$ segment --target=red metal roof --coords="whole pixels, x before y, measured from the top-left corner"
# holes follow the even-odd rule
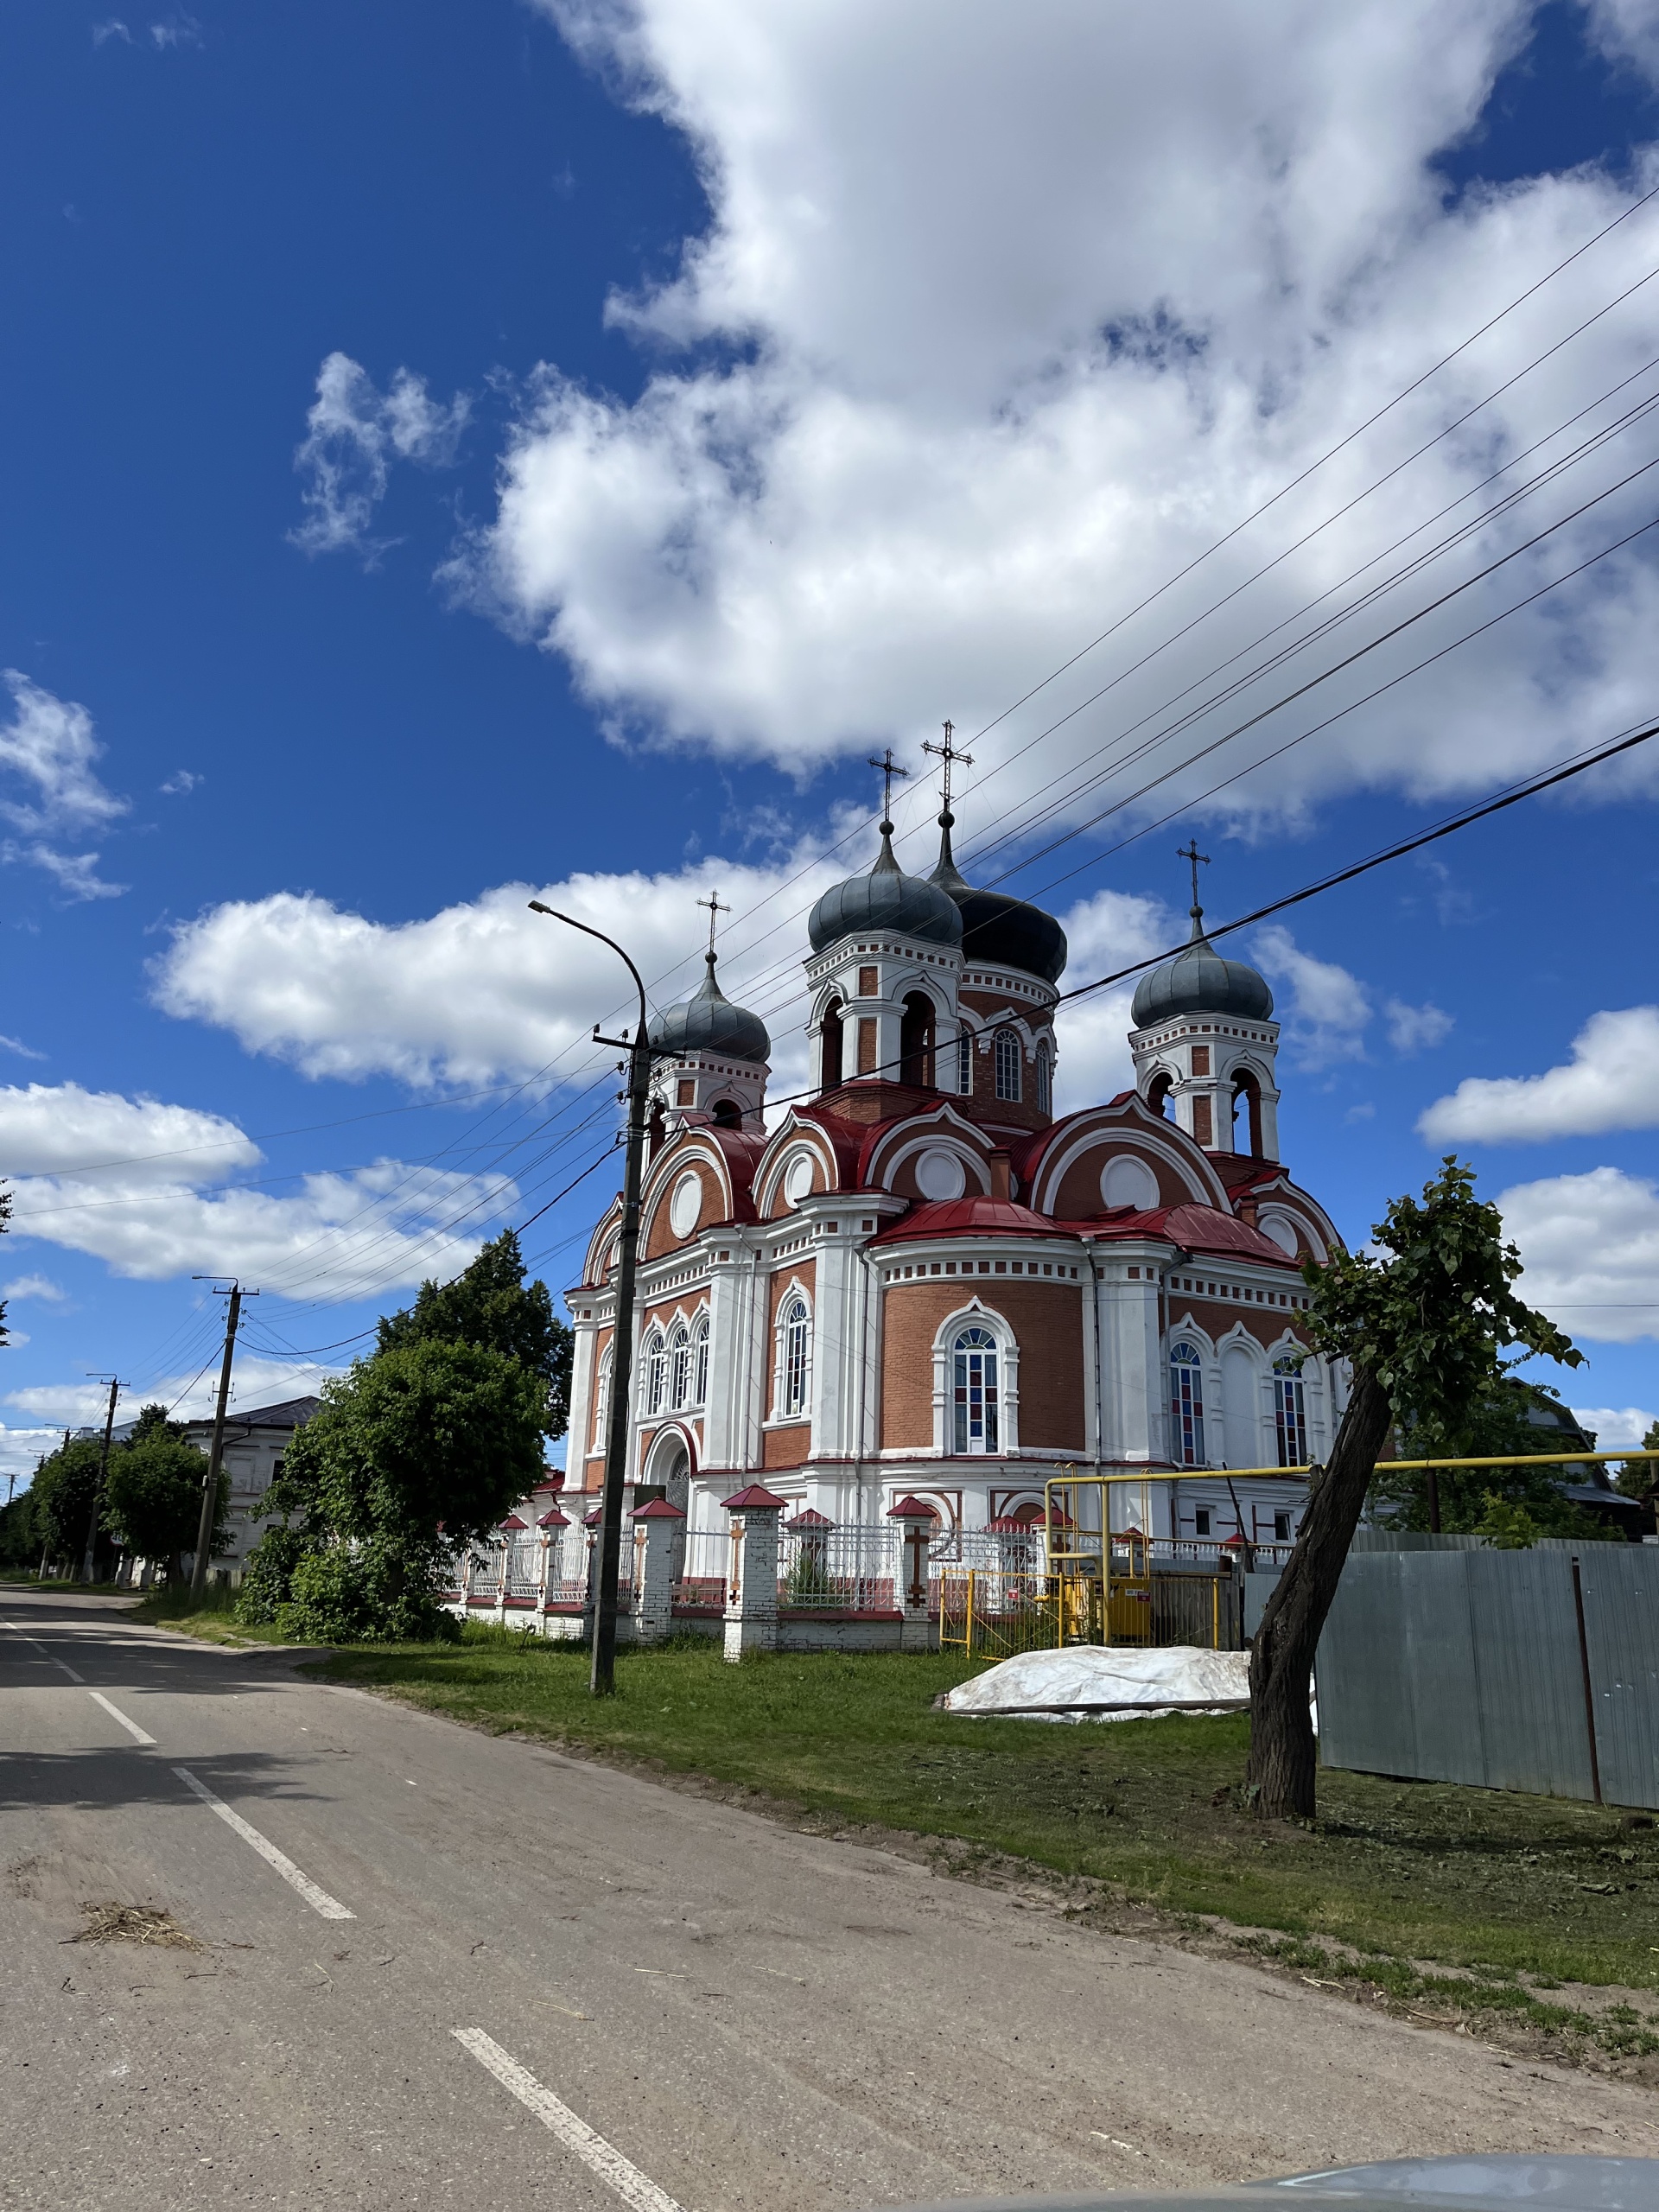
[[[830,1517],[814,1509],[808,1509],[800,1514],[788,1525],[793,1530],[827,1529],[833,1529],[836,1524]]]
[[[681,1510],[675,1507],[665,1498],[657,1498],[636,1509],[632,1516],[635,1522],[649,1518],[675,1518],[683,1520],[687,1516]]]
[[[1073,1232],[1090,1240],[1154,1239],[1169,1242],[1186,1250],[1276,1267],[1300,1274],[1299,1264],[1270,1238],[1233,1217],[1207,1206],[1189,1203],[1143,1211],[1122,1208],[1073,1225]]]
[[[1013,1236],[1074,1239],[1078,1232],[1076,1224],[1061,1224],[1014,1202],[977,1194],[952,1200],[922,1203],[870,1240],[872,1246],[958,1236]]]
[[[522,1531],[527,1529],[528,1524],[516,1515],[511,1515],[497,1525],[502,1530]]]
[[[907,1494],[889,1510],[887,1517],[916,1519],[925,1518],[936,1520],[941,1518],[938,1507],[911,1494]]]
[[[539,1517],[536,1526],[543,1529],[569,1527],[569,1517],[554,1510]]]
[[[737,1493],[721,1501],[725,1509],[732,1512],[770,1508],[785,1509],[788,1502],[772,1493],[759,1484],[751,1484]]]

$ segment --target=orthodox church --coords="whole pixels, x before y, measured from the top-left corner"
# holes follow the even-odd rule
[[[921,1498],[947,1532],[1010,1527],[1041,1517],[1044,1480],[1058,1473],[1178,1469],[1182,1478],[1150,1486],[1154,1535],[1284,1542],[1297,1532],[1306,1478],[1227,1471],[1298,1466],[1327,1456],[1342,1406],[1343,1374],[1306,1351],[1300,1264],[1338,1243],[1331,1220],[1279,1160],[1273,994],[1257,970],[1219,955],[1205,938],[1195,880],[1190,943],[1141,981],[1132,1004],[1133,1090],[1057,1118],[1055,1012],[1068,949],[1059,922],[1031,903],[969,885],[953,862],[948,785],[938,864],[925,879],[900,870],[885,820],[874,866],[825,892],[807,923],[811,1086],[767,1127],[768,1030],[721,993],[712,939],[701,988],[652,1022],[653,1089],[641,1220],[629,1473],[632,1506],[661,1496],[686,1514],[691,1533],[724,1529],[721,1500],[757,1481],[801,1515],[876,1526],[901,1497]],[[603,1486],[620,1200],[594,1231],[581,1284],[566,1294],[575,1332],[565,1505]]]

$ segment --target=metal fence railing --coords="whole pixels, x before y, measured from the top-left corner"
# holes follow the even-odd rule
[[[899,1536],[893,1526],[862,1527],[849,1525],[787,1529],[780,1532],[779,1603],[783,1611],[833,1611],[859,1613],[888,1613],[899,1609]]]

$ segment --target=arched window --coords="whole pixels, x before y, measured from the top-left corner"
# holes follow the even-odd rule
[[[1249,1155],[1258,1157],[1263,1156],[1261,1097],[1259,1084],[1254,1075],[1245,1070],[1235,1076],[1232,1104],[1233,1119],[1236,1125],[1242,1109],[1245,1112]],[[1235,1151],[1239,1149],[1235,1134]]]
[[[995,1094],[997,1101],[1019,1102],[1021,1096],[1021,1049],[1018,1035],[1010,1028],[997,1032],[995,1047]]]
[[[779,1320],[779,1360],[776,1411],[780,1417],[798,1414],[805,1408],[810,1364],[810,1313],[805,1300],[798,1292],[786,1300]]]
[[[643,1410],[648,1414],[658,1414],[663,1410],[667,1382],[667,1362],[665,1344],[660,1332],[653,1331],[646,1339],[642,1363],[642,1389]]]
[[[899,1081],[908,1085],[931,1089],[933,1084],[933,1066],[935,1033],[935,1011],[932,1001],[925,993],[912,993],[904,999],[901,1011]]]
[[[1168,1118],[1169,1100],[1173,1086],[1173,1077],[1166,1072],[1160,1072],[1153,1078],[1147,1093],[1147,1102],[1149,1110],[1159,1116]]]
[[[832,999],[822,1014],[820,1027],[820,1088],[825,1090],[836,1090],[842,1083],[843,1030],[842,1004],[839,999]]]
[[[599,1363],[594,1395],[593,1442],[594,1450],[605,1449],[607,1436],[613,1371],[613,1349],[607,1345]]]
[[[1039,1110],[1046,1114],[1052,1112],[1052,1071],[1047,1045],[1039,1045],[1036,1063],[1036,1101]]]
[[[1301,1360],[1294,1356],[1285,1356],[1274,1361],[1273,1374],[1275,1422],[1279,1464],[1282,1466],[1298,1466],[1308,1464],[1304,1385],[1300,1375]]]
[[[670,1346],[671,1367],[670,1387],[671,1390],[670,1403],[676,1409],[683,1408],[690,1400],[691,1376],[691,1350],[690,1334],[684,1325],[681,1324],[675,1328]]]
[[[952,1345],[952,1451],[958,1454],[995,1454],[1000,1451],[1000,1387],[999,1349],[996,1338],[984,1326],[975,1325],[960,1331]]]
[[[970,1033],[964,1029],[959,1032],[957,1043],[957,1089],[961,1095],[971,1096],[973,1089],[973,1041]]]
[[[693,1333],[693,1373],[691,1402],[698,1406],[706,1405],[708,1395],[709,1334],[709,1318],[706,1311],[698,1317]]]
[[[1170,1355],[1171,1389],[1171,1457],[1178,1465],[1198,1466],[1205,1464],[1201,1361],[1198,1351],[1185,1343],[1175,1344]]]

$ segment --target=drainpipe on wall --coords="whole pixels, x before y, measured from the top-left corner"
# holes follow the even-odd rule
[[[1098,1300],[1101,1279],[1094,1245],[1085,1241],[1084,1249],[1093,1281],[1094,1295],[1091,1306],[1092,1325],[1091,1329],[1094,1403],[1095,1413],[1093,1465],[1096,1478],[1100,1478],[1103,1463],[1103,1394],[1101,1370],[1101,1332]]]

